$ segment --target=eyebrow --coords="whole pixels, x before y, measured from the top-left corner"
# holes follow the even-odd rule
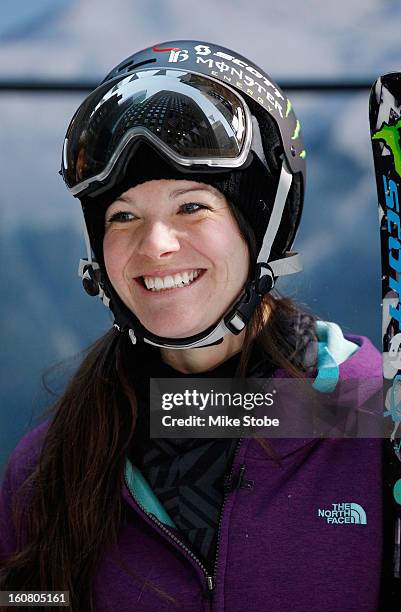
[[[217,197],[223,197],[223,196],[218,190],[211,186],[205,185],[201,185],[203,186],[196,186],[188,188],[183,188],[172,191],[169,196],[169,199],[172,199],[177,196],[182,195],[189,192],[198,191],[206,191]]]
[[[129,204],[132,202],[122,194],[116,198],[113,202],[121,201],[125,203]]]
[[[200,186],[193,186],[193,187],[177,189],[171,192],[168,199],[172,199],[175,197],[182,195],[186,193],[197,191],[206,191],[219,198],[223,198],[224,196],[218,190],[211,186],[207,185]],[[133,202],[128,198],[127,198],[122,194],[113,201],[115,202],[120,201],[129,204]]]

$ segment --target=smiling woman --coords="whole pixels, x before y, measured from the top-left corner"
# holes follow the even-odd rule
[[[114,288],[126,306],[135,313],[144,326],[155,335],[174,338],[183,338],[201,333],[218,320],[239,297],[248,278],[249,264],[248,246],[241,234],[225,197],[215,189],[205,184],[187,181],[153,180],[139,185],[125,192],[123,198],[112,203],[106,212],[106,226],[103,247],[105,264],[108,276]],[[149,202],[157,202],[157,206],[150,207]]]
[[[289,100],[269,76],[233,51],[203,42],[175,41],[139,52],[118,65],[77,110],[68,128],[63,148],[62,174],[69,191],[82,202],[88,256],[79,264],[84,286],[90,295],[98,295],[114,316],[113,328],[92,346],[48,420],[25,437],[11,457],[2,490],[0,520],[1,590],[69,590],[72,610],[211,611],[239,612],[244,610],[376,612],[391,577],[389,548],[393,538],[391,517],[384,518],[382,499],[382,441],[378,438],[345,440],[317,437],[314,427],[305,435],[269,439],[256,435],[182,438],[174,428],[162,438],[150,436],[150,378],[190,380],[249,378],[300,379],[305,389],[332,393],[342,381],[369,379],[368,399],[378,390],[374,379],[381,376],[380,356],[367,338],[344,334],[337,324],[320,321],[274,289],[278,277],[300,271],[299,254],[291,251],[302,212],[305,177],[305,154],[299,123]],[[323,521],[319,508],[362,508],[363,526],[341,533]],[[361,407],[359,392],[353,402],[339,394],[328,393],[340,415]],[[302,398],[297,396],[290,416],[296,419]],[[215,422],[232,423],[232,414]],[[334,551],[328,566],[327,551]]]

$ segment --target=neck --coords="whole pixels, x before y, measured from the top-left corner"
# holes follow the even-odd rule
[[[204,372],[211,370],[227,360],[235,354],[241,351],[245,336],[246,328],[240,334],[234,335],[230,333],[226,335],[221,343],[217,345],[206,347],[183,349],[160,348],[162,360],[171,367],[185,374]]]

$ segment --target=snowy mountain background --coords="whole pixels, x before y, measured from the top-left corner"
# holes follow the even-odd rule
[[[80,79],[101,80],[112,66],[136,50],[170,39],[185,38],[218,42],[241,53],[267,70],[278,82],[303,79],[374,80],[378,74],[401,68],[401,47],[399,43],[401,5],[391,0],[339,0],[335,5],[314,0],[281,4],[268,0],[247,3],[236,0],[184,2],[180,0],[115,0],[111,3],[104,0],[3,0],[0,7],[0,79]],[[0,92],[0,203],[2,319],[0,442],[0,468],[24,432],[35,424],[35,418],[54,400],[42,389],[41,376],[51,366],[61,363],[50,377],[58,387],[79,361],[75,355],[110,326],[110,316],[98,300],[85,295],[76,274],[79,257],[84,254],[79,203],[68,195],[58,174],[62,143],[67,125],[84,94],[17,94]],[[291,98],[302,125],[308,156],[308,182],[303,221],[295,246],[302,253],[305,271],[289,282],[281,282],[278,289],[307,304],[323,318],[338,322],[344,330],[369,336],[378,347],[380,342],[380,268],[375,185],[369,138],[368,92],[353,94],[293,94]]]

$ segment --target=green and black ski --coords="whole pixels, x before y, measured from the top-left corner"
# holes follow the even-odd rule
[[[401,547],[401,421],[401,73],[396,72],[383,75],[376,80],[371,90],[369,109],[370,126],[378,197],[381,247],[382,293],[382,336],[383,376],[385,407],[384,417],[391,420],[390,444],[393,451],[385,459],[390,464],[392,501],[395,513],[393,563],[393,577],[401,581],[400,553]]]

